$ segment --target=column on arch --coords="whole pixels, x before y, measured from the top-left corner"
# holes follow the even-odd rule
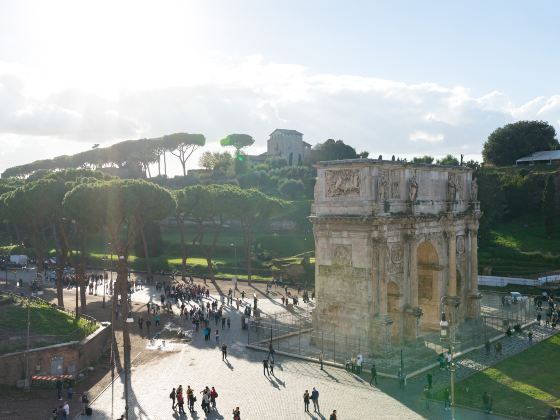
[[[457,296],[456,271],[456,233],[454,228],[450,227],[447,231],[448,243],[448,283],[447,296]]]

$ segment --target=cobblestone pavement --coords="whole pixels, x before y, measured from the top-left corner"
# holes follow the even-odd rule
[[[231,330],[221,330],[221,340],[228,344],[228,362],[222,362],[220,351],[214,340],[208,343],[200,335],[194,334],[192,343],[175,345],[172,355],[160,360],[155,360],[132,371],[131,392],[131,418],[142,419],[164,419],[181,418],[171,410],[171,401],[168,396],[172,388],[182,384],[185,389],[188,384],[198,393],[206,386],[215,386],[219,396],[217,403],[218,410],[209,414],[206,418],[217,419],[230,418],[233,407],[240,406],[243,419],[317,419],[328,418],[333,409],[337,409],[338,419],[389,419],[393,418],[408,419],[423,418],[396,400],[351,374],[339,369],[331,368],[321,371],[316,364],[277,356],[274,376],[263,375],[262,361],[265,353],[250,351],[245,348],[246,332],[241,330],[240,318],[236,310],[229,311],[232,321]],[[114,391],[110,387],[93,403],[94,419],[117,419],[124,411],[123,382],[119,380],[114,383]],[[312,387],[319,389],[321,413],[304,413],[302,395],[306,389],[311,391]],[[199,395],[195,414],[187,413],[183,418],[204,418],[204,414],[199,404],[201,399]],[[258,302],[260,307],[277,306],[269,301],[263,300]]]
[[[265,353],[248,350],[245,346],[248,334],[240,329],[240,314],[232,309],[231,313],[232,329],[221,332],[221,339],[228,344],[229,364],[222,362],[220,351],[214,342],[208,344],[196,334],[191,344],[177,345],[169,351],[143,349],[142,340],[139,348],[134,345],[133,358],[140,356],[133,365],[131,391],[131,418],[146,419],[165,419],[182,418],[171,410],[171,402],[168,397],[171,387],[191,385],[199,392],[205,385],[215,386],[220,395],[218,399],[218,411],[210,414],[205,418],[214,419],[230,418],[233,407],[240,405],[243,419],[289,419],[328,418],[333,409],[337,409],[339,419],[368,419],[413,418],[448,419],[451,413],[437,404],[431,403],[431,410],[427,411],[421,396],[425,376],[412,379],[405,390],[399,390],[396,381],[380,380],[380,388],[370,386],[358,377],[339,369],[331,368],[321,371],[316,364],[277,356],[276,376],[267,377],[262,374],[262,363]],[[117,419],[124,411],[122,379],[117,379],[112,387],[107,388],[93,404],[95,419]],[[272,294],[275,299],[268,299],[258,290],[246,284],[240,284],[247,293],[245,301],[252,304],[252,293],[256,292],[259,298],[259,307],[269,314],[285,312],[285,307],[279,304],[279,296]],[[493,362],[493,352],[485,361],[486,353],[482,350],[470,354],[459,362],[458,376],[464,372],[482,369]],[[302,392],[314,386],[320,390],[321,414],[304,414],[302,404]],[[144,304],[150,300],[159,300],[159,294],[147,288],[133,294],[134,311],[142,311]],[[503,348],[504,357],[527,348],[526,340],[514,336]],[[457,408],[456,418],[463,420],[500,418],[474,411]],[[448,383],[448,372],[435,369],[434,385]],[[189,412],[185,418],[204,418],[199,399],[194,416]],[[535,343],[549,334],[534,327]],[[229,288],[230,282],[217,282],[224,292]],[[88,296],[93,305],[99,305],[100,297]],[[70,303],[74,291],[68,290],[65,294]],[[215,290],[209,281],[210,291]]]

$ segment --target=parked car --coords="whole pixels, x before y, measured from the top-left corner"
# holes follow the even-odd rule
[[[508,304],[513,304],[524,303],[528,301],[528,296],[525,296],[518,292],[510,292],[509,294],[505,296],[505,302]]]

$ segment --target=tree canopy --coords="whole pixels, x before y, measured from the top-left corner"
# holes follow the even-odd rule
[[[230,134],[224,138],[220,140],[220,144],[225,147],[228,146],[232,146],[238,151],[243,148],[254,144],[255,140],[251,136],[247,134]]]
[[[440,165],[457,166],[459,165],[459,161],[457,158],[450,154],[447,155],[440,159],[438,159],[436,163]]]
[[[2,178],[17,177],[23,177],[42,170],[59,170],[75,168],[99,168],[115,166],[119,168],[133,168],[138,167],[149,176],[149,164],[159,162],[160,156],[166,151],[170,152],[179,158],[183,167],[194,150],[205,144],[205,137],[201,134],[176,133],[157,138],[133,140],[126,140],[104,148],[97,148],[70,155],[64,155],[49,159],[38,160],[30,163],[9,168],[2,173]]]
[[[355,149],[351,146],[346,144],[341,140],[328,139],[323,143],[319,143],[313,147],[306,157],[306,161],[312,164],[321,161],[325,161],[347,159],[354,159],[358,157]]]
[[[545,121],[519,121],[499,128],[492,132],[484,144],[482,154],[485,162],[499,166],[513,165],[517,159],[538,151],[555,150],[559,145],[554,127]]]
[[[427,155],[423,155],[425,156],[415,157],[414,157],[412,161],[414,163],[427,164],[431,164],[435,161],[434,157]]]

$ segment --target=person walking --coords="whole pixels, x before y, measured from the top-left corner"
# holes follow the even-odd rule
[[[189,407],[189,411],[190,409],[191,413],[194,409],[194,404],[196,400],[196,397],[194,396],[194,392],[192,388],[191,389],[189,384],[187,387],[186,395],[187,393],[187,399]]]
[[[222,354],[222,359],[223,361],[227,360],[227,345],[224,343],[221,348]]]
[[[269,368],[268,359],[263,359],[263,374],[266,375],[270,375]]]
[[[184,410],[184,398],[182,393],[178,393],[177,395],[177,399],[178,413],[181,414],[186,414]]]
[[[274,359],[271,359],[269,363],[270,373],[270,375],[274,376]]]
[[[483,395],[483,402],[485,409],[486,413],[490,414],[492,413],[492,409],[493,399],[491,394],[487,391],[485,391]]]
[[[146,320],[146,325],[148,337],[149,337],[150,334],[151,320],[149,319]]]
[[[216,409],[216,398],[218,397],[218,393],[216,391],[214,387],[211,387],[210,396],[210,403],[212,408],[215,409]]]
[[[56,382],[56,386],[58,395],[58,400],[62,400],[62,394],[63,384],[62,380],[58,379]]]
[[[311,400],[313,401],[314,409],[315,412],[320,412],[319,403],[318,401],[319,397],[319,393],[318,391],[314,386],[311,395]]]
[[[86,411],[89,403],[89,400],[86,392],[84,392],[81,399],[82,405],[83,406],[82,415],[86,415]]]
[[[377,380],[377,376],[376,365],[373,363],[371,367],[371,373],[370,386],[375,381],[376,386],[378,384]]]
[[[67,401],[65,401],[63,407],[64,416],[63,419],[65,420],[69,420],[70,416],[70,410],[69,405]]]
[[[177,397],[176,393],[176,389],[174,388],[173,388],[169,396],[169,397],[172,401],[172,410],[175,410],[176,404],[176,397]]]
[[[219,337],[220,339],[219,331],[217,328],[215,331],[215,338],[216,344],[219,344]]]
[[[331,415],[330,414],[329,420],[337,420],[337,411],[335,410],[334,409]]]
[[[308,390],[305,390],[303,397],[304,403],[304,410],[305,412],[309,412],[309,408],[310,396]]]
[[[240,414],[240,410],[239,407],[236,407],[233,411],[233,420],[241,420]]]

